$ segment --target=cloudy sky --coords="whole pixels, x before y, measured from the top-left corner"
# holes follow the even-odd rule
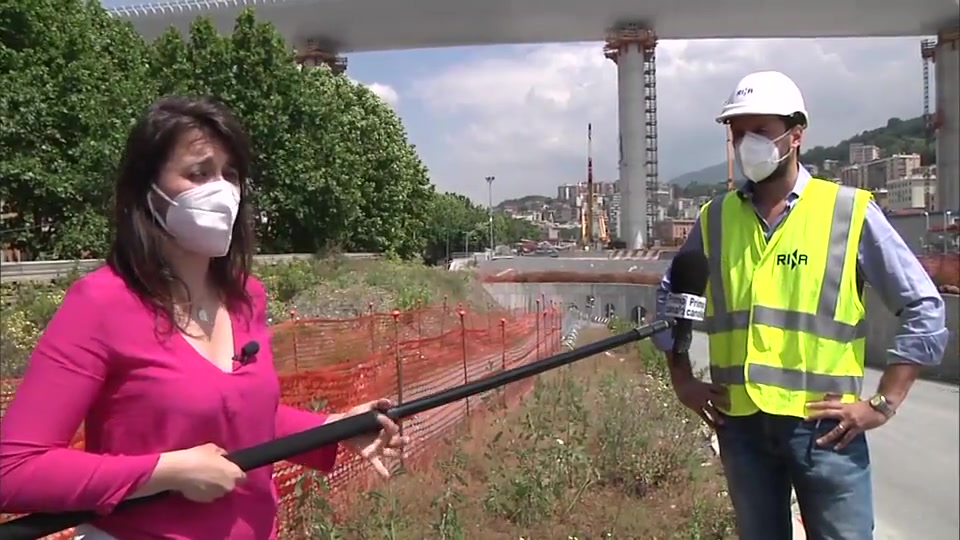
[[[495,200],[531,193],[552,194],[559,183],[582,181],[585,174],[586,123],[593,122],[595,175],[600,181],[617,178],[617,103],[616,66],[602,56],[602,43],[584,43],[359,54],[350,57],[349,74],[371,85],[396,107],[439,188],[461,191],[480,201],[487,197],[483,177],[495,174]],[[832,144],[857,132],[883,125],[890,116],[911,117],[922,113],[922,71],[918,39],[678,41],[663,41],[658,48],[659,141],[661,179],[668,179],[724,160],[724,131],[712,120],[739,78],[753,70],[776,69],[791,75],[804,92],[812,122],[805,145]]]
[[[595,179],[617,179],[617,94],[616,65],[602,56],[602,42],[589,43],[475,47],[357,54],[349,55],[348,76],[369,86],[397,110],[438,188],[461,192],[486,203],[487,193],[484,176],[495,175],[494,200],[534,193],[554,195],[558,184],[585,179],[586,123],[593,123]],[[660,171],[663,181],[724,160],[724,131],[712,120],[739,78],[753,70],[777,69],[791,76],[804,92],[812,123],[804,145],[833,144],[857,132],[883,125],[889,117],[911,117],[922,113],[922,69],[919,53],[920,37],[872,39],[661,41],[657,51],[659,111]],[[106,0],[106,4],[131,3],[127,0]]]

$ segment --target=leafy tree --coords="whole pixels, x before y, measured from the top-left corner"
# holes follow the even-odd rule
[[[265,163],[265,174],[261,182],[261,201],[270,231],[266,236],[275,242],[277,251],[315,251],[327,248],[345,246],[350,242],[354,226],[362,220],[360,206],[363,200],[362,177],[367,174],[354,137],[358,111],[354,105],[351,89],[325,68],[305,70],[297,86],[300,96],[290,100],[288,112],[292,121],[288,132],[289,142],[275,148],[276,154]],[[298,148],[297,154],[287,153],[292,148]]]
[[[447,192],[434,195],[428,214],[429,218],[426,224],[426,244],[424,255],[427,262],[434,263],[444,260],[451,254],[457,252],[479,250],[489,248],[489,217],[486,209],[474,203],[464,195]],[[494,212],[494,241],[499,245],[510,245],[525,239],[539,239],[541,235],[539,227],[532,223],[511,217],[501,212]]]
[[[363,251],[380,251],[407,257],[421,252],[426,242],[421,232],[426,222],[426,214],[434,194],[433,186],[429,182],[426,170],[412,146],[408,143],[403,126],[392,109],[370,90],[343,77],[332,77],[336,84],[351,86],[358,111],[358,126],[354,136],[360,138],[352,145],[366,163],[361,169],[368,173],[360,176],[362,193],[360,208],[362,222],[356,224],[351,246]]]
[[[538,240],[542,238],[542,231],[537,225],[529,221],[514,218],[501,212],[494,213],[494,222],[495,242],[498,244],[509,245],[517,243],[523,240]]]
[[[5,220],[3,241],[35,258],[101,257],[106,249],[111,179],[130,120],[148,103],[155,91],[148,72],[148,47],[129,25],[110,17],[96,0],[10,0],[0,5],[0,120],[0,198],[9,217]]]
[[[282,37],[271,24],[257,22],[251,9],[239,15],[232,35],[220,36],[209,19],[196,19],[185,38],[172,29],[147,45],[127,23],[108,15],[96,0],[9,0],[0,7],[0,98],[0,212],[13,216],[3,222],[8,234],[1,239],[37,258],[103,256],[108,235],[107,210],[118,153],[131,123],[158,94],[214,95],[235,110],[250,133],[256,155],[248,182],[258,213],[257,226],[263,252],[316,252],[334,248],[381,252],[406,258],[421,253],[429,237],[423,233],[435,195],[424,168],[394,111],[368,89],[324,68],[301,70]]]
[[[465,251],[468,237],[474,242],[484,237],[488,221],[486,211],[473,203],[467,197],[456,193],[447,192],[435,194],[431,202],[425,232],[426,247],[424,257],[427,262],[434,263],[445,260],[453,253]]]

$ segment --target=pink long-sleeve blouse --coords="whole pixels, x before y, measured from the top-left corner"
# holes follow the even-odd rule
[[[320,425],[327,417],[281,405],[278,377],[274,367],[266,316],[266,294],[260,281],[250,278],[247,288],[252,298],[252,308],[231,313],[235,350],[254,340],[261,346],[250,362],[235,363],[232,372],[223,371],[203,357],[176,331],[170,332],[109,267],[103,267],[75,281],[36,346],[21,385],[0,423],[0,512],[94,510],[104,515],[148,481],[161,453],[213,442],[229,452]],[[278,499],[270,466],[248,472],[247,480],[231,493],[211,503],[195,503],[177,495],[101,518],[91,525],[117,538],[130,538],[263,540],[275,538]],[[333,469],[337,451],[335,445],[306,454],[292,461],[324,472]],[[68,447],[81,422],[85,429],[86,450]]]

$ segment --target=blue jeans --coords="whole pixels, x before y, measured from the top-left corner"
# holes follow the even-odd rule
[[[797,418],[758,413],[745,417],[726,416],[724,425],[717,429],[720,452],[730,495],[736,514],[740,540],[788,540],[792,539],[791,485],[796,493],[808,540],[872,540],[874,526],[869,453],[866,437],[861,433],[844,449],[837,451],[831,446],[821,447],[814,441],[838,425],[836,420],[810,422]]]

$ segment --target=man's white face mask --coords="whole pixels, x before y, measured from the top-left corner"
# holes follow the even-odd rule
[[[737,145],[737,157],[743,174],[752,182],[759,183],[771,177],[779,165],[789,156],[792,149],[782,156],[776,143],[788,135],[790,130],[772,140],[754,133],[746,133]]]

